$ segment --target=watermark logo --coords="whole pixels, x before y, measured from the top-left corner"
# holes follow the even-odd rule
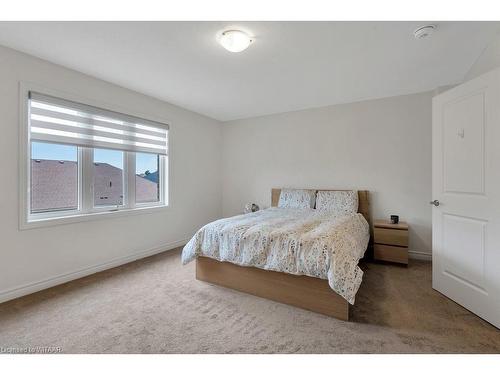
[[[0,354],[53,354],[62,353],[62,348],[60,347],[45,346],[23,347],[0,347]]]

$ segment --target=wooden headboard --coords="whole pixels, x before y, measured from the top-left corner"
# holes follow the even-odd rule
[[[358,212],[362,214],[370,225],[371,226],[370,212],[369,191],[365,190],[358,190],[358,198],[359,202],[358,207]],[[278,205],[281,189],[272,188],[271,205],[273,207],[277,207]],[[341,191],[341,189],[319,189],[318,191]]]

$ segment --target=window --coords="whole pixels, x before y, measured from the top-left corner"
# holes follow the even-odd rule
[[[30,212],[33,214],[42,212],[78,210],[78,148],[73,146],[36,142],[32,142],[31,147],[31,176],[30,180],[31,184],[30,188],[31,192]]]
[[[124,183],[123,164],[124,152],[115,150],[94,149],[93,156],[93,186],[94,206],[123,206],[124,202]]]
[[[140,153],[136,153],[136,203],[158,202],[160,198],[159,171],[160,161],[159,155]]]
[[[28,125],[26,155],[29,161],[26,175],[25,214],[25,223],[72,217],[81,217],[104,213],[167,206],[167,151],[168,125],[98,108],[34,92],[29,90],[27,118]]]

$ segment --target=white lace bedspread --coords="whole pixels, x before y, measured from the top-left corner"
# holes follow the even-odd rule
[[[182,263],[185,264],[193,260],[198,256],[204,256],[236,264],[298,275],[305,275],[329,280],[330,287],[350,303],[354,303],[356,293],[361,283],[363,272],[358,266],[359,259],[364,255],[369,239],[369,225],[361,214],[336,215],[330,212],[322,212],[312,209],[295,209],[274,207],[250,214],[240,215],[215,221],[206,225],[199,230],[184,248],[182,254]]]

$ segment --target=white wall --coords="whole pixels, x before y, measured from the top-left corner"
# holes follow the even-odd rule
[[[487,47],[481,54],[475,62],[467,73],[465,77],[464,81],[467,81],[496,68],[500,66],[500,34],[497,34]]]
[[[147,254],[148,250],[157,251],[182,244],[202,225],[221,216],[221,126],[219,122],[166,103],[88,76],[0,46],[0,164],[1,176],[0,213],[0,301],[1,301],[97,270],[92,266],[101,265],[106,267]],[[18,140],[19,118],[19,81],[26,81],[138,112],[171,120],[170,141],[170,199],[171,207],[159,212],[20,231],[18,227]]]
[[[270,206],[270,191],[272,187],[367,189],[371,191],[373,218],[386,218],[391,214],[397,214],[410,224],[410,251],[430,254],[431,250],[431,142],[431,103],[432,93],[417,94],[327,107],[229,122],[224,124],[223,135],[223,215],[227,216],[241,212],[246,202],[256,202],[262,207]]]

